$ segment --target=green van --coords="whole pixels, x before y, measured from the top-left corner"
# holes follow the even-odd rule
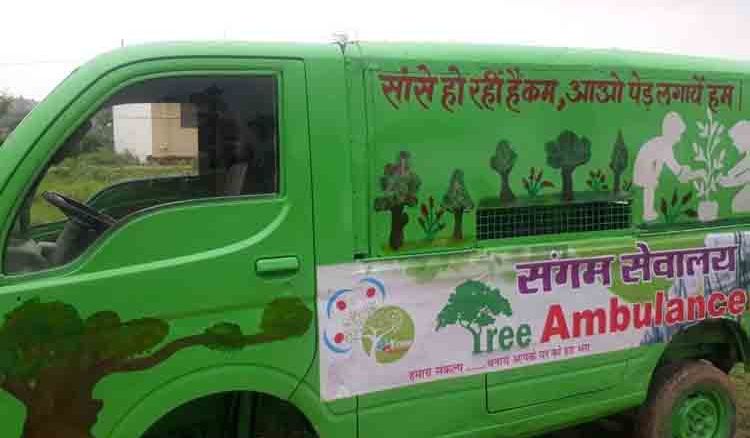
[[[312,437],[331,438],[532,436],[622,412],[635,415],[639,437],[734,438],[738,407],[727,374],[737,363],[750,364],[748,289],[750,285],[750,110],[743,96],[750,64],[684,57],[605,51],[456,45],[343,43],[317,45],[226,43],[155,44],[117,50],[81,66],[40,103],[0,147],[0,438]]]

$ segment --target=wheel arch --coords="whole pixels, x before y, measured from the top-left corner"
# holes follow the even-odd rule
[[[254,392],[266,394],[291,403],[310,421],[313,419],[290,399],[300,380],[276,369],[249,365],[215,367],[199,370],[172,380],[151,392],[125,413],[114,426],[109,436],[113,438],[126,438],[139,437],[145,434],[149,428],[174,409],[199,398],[210,396],[225,392]]]
[[[345,401],[341,406],[347,406],[341,410],[334,412],[331,407],[338,402],[334,402],[324,403],[321,399],[319,392],[316,386],[304,381],[294,393],[290,400],[306,417],[319,437],[342,436],[357,436],[357,404],[356,399],[351,405]]]
[[[729,372],[734,364],[741,362],[746,367],[750,366],[750,341],[747,334],[737,321],[724,318],[703,321],[685,328],[676,333],[669,342],[660,359],[657,368],[672,362],[693,359],[703,359],[709,361],[725,372]]]

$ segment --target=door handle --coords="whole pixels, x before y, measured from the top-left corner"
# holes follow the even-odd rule
[[[298,271],[300,267],[299,259],[295,256],[287,256],[283,257],[279,257],[260,259],[256,261],[256,272],[259,274],[266,274],[289,273]]]

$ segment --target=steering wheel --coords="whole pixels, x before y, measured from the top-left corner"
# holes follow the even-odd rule
[[[93,230],[100,233],[115,224],[115,219],[84,204],[59,193],[50,191],[46,191],[41,195],[45,200],[62,211],[70,220],[82,227]]]

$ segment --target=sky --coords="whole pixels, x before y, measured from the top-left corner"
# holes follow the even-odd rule
[[[41,100],[74,68],[98,54],[126,45],[157,41],[199,40],[304,41],[331,42],[334,34],[344,32],[352,39],[375,41],[440,41],[621,49],[740,59],[750,59],[750,1],[746,0],[464,0],[445,1],[401,0],[276,0],[212,1],[130,0],[126,2],[69,0],[62,2],[43,0],[5,0],[0,8],[0,91]]]

